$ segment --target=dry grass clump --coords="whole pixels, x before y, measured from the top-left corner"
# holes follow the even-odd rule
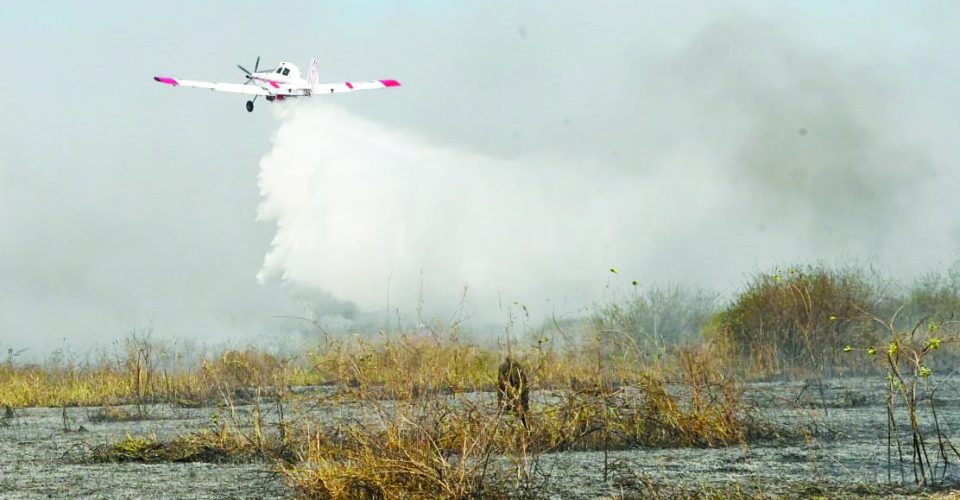
[[[429,405],[412,405],[405,403],[381,414],[369,424],[342,423],[333,434],[318,430],[308,433],[309,440],[302,456],[305,462],[282,469],[286,478],[300,494],[313,498],[396,498],[401,497],[432,498],[500,497],[505,495],[503,487],[508,478],[505,465],[500,459],[506,428],[501,419],[487,415],[478,407],[464,401],[458,402],[467,404],[457,411],[453,410],[452,402]]]
[[[77,362],[59,355],[44,365],[16,365],[9,363],[0,366],[0,403],[16,407],[39,406],[90,406],[136,404],[140,413],[142,404],[176,400],[180,398],[208,399],[212,389],[199,371],[185,368],[180,364],[180,354],[171,353],[166,347],[144,336],[134,334],[127,338],[114,357],[104,354],[94,361]]]
[[[95,362],[52,361],[44,365],[28,365],[0,364],[0,404],[14,407],[43,406],[47,407],[136,405],[138,415],[143,417],[143,405],[154,403],[169,403],[184,407],[197,407],[217,401],[227,392],[242,390],[252,393],[259,389],[277,388],[292,383],[302,384],[315,382],[317,376],[311,368],[298,365],[287,359],[251,349],[243,351],[229,350],[209,358],[199,357],[192,361],[184,361],[185,353],[175,352],[149,338],[133,335],[125,341],[124,348],[114,359],[102,354]]]
[[[148,415],[142,415],[128,411],[125,408],[113,406],[103,406],[92,414],[88,416],[88,420],[93,423],[122,422],[138,421],[153,418]]]
[[[59,368],[34,366],[0,366],[0,404],[7,405],[17,408],[32,406],[60,406],[66,403],[73,405],[91,405],[125,399],[130,394],[122,375],[106,367],[91,369],[68,367]]]
[[[204,363],[199,375],[210,379],[229,410],[220,416],[231,425],[162,442],[153,437],[131,438],[94,450],[95,461],[231,461],[262,457],[274,459],[285,478],[303,496],[318,498],[467,497],[501,497],[537,494],[546,479],[537,472],[541,454],[569,450],[609,450],[643,446],[723,446],[742,443],[764,431],[741,401],[740,386],[724,372],[725,365],[716,350],[705,348],[681,350],[667,363],[648,364],[629,340],[621,336],[605,337],[602,333],[560,346],[542,337],[529,346],[514,345],[509,372],[523,370],[519,382],[529,393],[529,405],[498,404],[496,384],[502,353],[462,340],[454,331],[446,334],[383,335],[373,340],[353,339],[327,340],[324,350],[311,355],[314,376],[335,381],[341,392],[335,399],[301,400],[304,407],[334,404],[338,411],[318,419],[314,413],[285,410],[285,389],[293,371],[284,360],[256,352],[230,351]],[[245,425],[233,404],[234,387],[256,384],[252,423]],[[276,407],[276,431],[263,423],[261,397]]]
[[[105,363],[94,365],[40,366],[36,365],[18,366],[0,366],[0,405],[9,405],[16,408],[23,407],[92,406],[130,404],[143,404],[181,400],[210,400],[213,395],[212,386],[197,372],[187,372],[172,374],[163,374],[152,380],[141,378],[138,383],[135,375],[123,368],[118,368]]]
[[[679,352],[677,373],[672,383],[656,372],[644,371],[629,383],[614,390],[600,386],[594,390],[565,391],[556,405],[541,405],[539,415],[531,417],[534,435],[542,434],[537,440],[544,449],[554,451],[573,449],[589,450],[625,448],[644,446],[660,447],[721,446],[744,443],[751,437],[773,437],[777,431],[763,423],[741,399],[742,390],[735,380],[725,375],[722,363],[717,360],[711,350],[688,350]]]
[[[653,357],[663,356],[673,346],[701,341],[701,333],[716,313],[720,304],[720,295],[703,290],[676,285],[662,287],[640,288],[634,283],[629,293],[601,305],[590,318],[590,322],[595,329],[603,331],[614,331],[629,337],[646,353]]]
[[[779,374],[794,368],[811,369],[821,371],[849,363],[841,357],[844,345],[868,343],[877,336],[877,327],[865,316],[865,311],[875,311],[889,306],[883,302],[889,299],[879,281],[856,268],[834,269],[810,266],[756,275],[745,291],[739,294],[733,303],[716,316],[713,326],[717,342],[726,346],[752,375]]]
[[[380,397],[386,399],[404,399],[434,392],[461,392],[477,390],[491,390],[495,384],[495,370],[500,361],[495,352],[465,340],[454,331],[443,334],[428,332],[413,334],[381,335],[371,338],[326,338],[318,349],[309,353],[309,359],[318,380],[337,385],[352,393],[362,386],[367,397],[379,390]]]
[[[491,392],[496,390],[498,370],[504,355],[499,347],[469,340],[455,329],[441,333],[427,331],[412,333],[387,334],[382,332],[374,337],[327,337],[307,358],[313,369],[310,374],[319,383],[335,385],[353,397],[361,399],[377,395],[382,399],[408,399],[436,393],[452,394],[479,391]],[[607,384],[622,385],[649,366],[650,362],[630,337],[599,332],[582,333],[582,338],[560,341],[547,335],[541,335],[530,340],[529,344],[519,343],[510,348],[517,358],[524,359],[534,379],[531,389],[564,389],[596,386],[598,377],[602,376]],[[598,371],[597,356],[602,358],[602,374]]]
[[[942,272],[934,272],[926,274],[915,281],[906,292],[906,296],[903,303],[904,307],[897,317],[904,321],[898,323],[897,327],[908,327],[912,324],[924,319],[939,322],[949,321],[957,317],[960,312],[960,262],[957,262]]]
[[[227,350],[212,358],[201,360],[202,372],[207,379],[213,380],[228,387],[246,388],[265,387],[272,387],[284,377],[284,369],[287,361],[275,355],[252,349],[244,350]]]
[[[428,363],[436,372],[432,375],[421,366],[396,364],[400,359],[417,360],[415,356],[404,358],[390,353],[409,352],[402,339],[383,344],[384,352],[366,349],[340,355],[344,366],[352,367],[351,377],[357,381],[350,394],[357,412],[334,423],[319,422],[305,432],[297,450],[301,462],[282,468],[285,477],[301,495],[317,498],[347,498],[440,497],[447,498],[511,496],[536,492],[540,481],[536,465],[540,454],[568,450],[608,450],[641,446],[722,446],[741,443],[763,431],[741,402],[739,385],[723,373],[723,365],[710,350],[689,350],[682,354],[668,376],[642,367],[629,353],[615,358],[600,350],[596,359],[580,345],[575,354],[557,349],[549,353],[537,348],[526,355],[525,369],[533,389],[540,388],[546,373],[548,385],[574,378],[549,362],[538,366],[537,359],[568,359],[567,367],[582,383],[581,389],[541,390],[531,396],[529,412],[515,416],[516,408],[498,404],[494,391],[472,392],[428,391],[412,397],[408,383],[399,376],[405,369],[429,380],[443,380],[443,374],[454,372],[450,359],[439,358]],[[497,363],[484,363],[488,373],[469,376],[474,380],[493,380],[497,373]],[[409,396],[388,402],[381,397],[384,393]],[[491,352],[473,359],[495,358]],[[393,364],[374,362],[370,359],[391,360]],[[436,352],[458,353],[449,347]],[[367,385],[375,379],[377,387]]]
[[[262,450],[235,433],[229,431],[224,428],[217,432],[206,430],[177,437],[166,442],[159,441],[155,435],[147,437],[128,436],[115,444],[98,446],[92,450],[89,459],[94,462],[102,463],[106,462],[119,463],[133,462],[144,463],[179,462],[200,462],[223,463],[245,462],[264,457]]]

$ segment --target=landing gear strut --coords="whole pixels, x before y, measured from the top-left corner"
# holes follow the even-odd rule
[[[246,109],[248,112],[252,112],[254,108],[254,104],[252,100],[246,102]]]

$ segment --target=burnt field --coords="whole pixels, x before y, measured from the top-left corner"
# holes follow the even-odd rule
[[[884,496],[890,494],[927,494],[960,484],[959,460],[936,465],[937,488],[924,490],[915,486],[909,457],[901,463],[895,447],[887,447],[887,409],[882,378],[846,378],[824,381],[822,389],[817,382],[785,382],[754,384],[745,388],[745,398],[779,433],[725,446],[668,447],[612,446],[610,451],[573,449],[531,455],[528,466],[531,476],[526,493],[535,497],[576,498],[662,496],[704,496],[787,497],[814,495]],[[172,461],[135,456],[144,450],[131,450],[131,456],[102,463],[97,453],[132,436],[147,436],[162,444],[212,427],[220,410],[215,407],[185,408],[157,404],[145,406],[142,420],[133,406],[114,407],[115,418],[105,418],[104,408],[20,408],[0,424],[0,492],[6,498],[76,497],[241,498],[292,497],[305,493],[290,485],[279,470],[285,466],[269,456],[207,453]],[[306,403],[313,398],[304,394],[298,409],[332,428],[363,418],[378,426],[379,415],[365,413],[357,403]],[[943,383],[935,393],[943,433],[956,439],[953,429],[960,423],[960,384]],[[533,410],[552,404],[560,396],[550,390],[533,394]],[[465,397],[474,403],[496,406],[495,393],[473,393]],[[255,405],[235,405],[238,421],[250,422],[256,412]],[[263,427],[275,429],[279,418],[274,410],[263,410]],[[909,433],[901,431],[903,443],[909,442]],[[381,401],[382,408],[394,406],[392,401]],[[240,432],[253,433],[252,427],[244,425]],[[130,416],[130,421],[115,417],[121,414]],[[503,463],[514,459],[501,456]]]
[[[52,496],[238,498],[289,497],[332,498],[661,498],[938,496],[960,486],[960,383],[956,378],[958,331],[951,311],[960,309],[958,274],[928,280],[905,292],[891,292],[856,271],[812,268],[758,276],[741,294],[721,306],[709,295],[676,289],[636,293],[597,309],[592,316],[507,334],[506,346],[475,340],[456,323],[413,331],[341,336],[326,334],[284,353],[255,348],[185,353],[145,335],[132,335],[115,352],[80,361],[63,357],[36,365],[7,360],[0,369],[0,495],[13,498]]]

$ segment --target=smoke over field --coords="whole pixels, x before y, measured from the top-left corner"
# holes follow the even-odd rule
[[[281,11],[243,0],[192,2],[7,2],[0,20],[4,66],[25,76],[0,82],[0,497],[104,495],[229,496],[532,498],[936,495],[960,487],[960,457],[948,425],[960,418],[956,368],[960,363],[960,125],[959,2],[777,2],[750,0],[483,2],[286,2]],[[274,100],[190,88],[189,81],[266,83],[243,68],[269,70],[318,58],[322,82],[396,79],[401,88]],[[270,94],[288,88],[272,82],[231,91]]]
[[[456,309],[465,286],[471,314],[486,321],[505,320],[508,305],[516,301],[544,313],[572,313],[596,299],[610,279],[606,269],[616,265],[626,280],[639,279],[641,283],[678,281],[727,290],[740,284],[744,273],[790,261],[856,259],[886,264],[904,276],[950,261],[957,243],[956,202],[945,194],[957,179],[948,162],[935,158],[945,145],[931,143],[923,132],[939,127],[935,120],[909,108],[895,77],[844,63],[809,49],[763,25],[741,22],[714,24],[677,51],[647,60],[623,61],[632,85],[596,83],[565,120],[583,131],[582,138],[562,131],[555,144],[516,154],[486,154],[420,137],[400,126],[379,124],[326,102],[301,103],[281,110],[272,149],[260,162],[261,218],[277,222],[277,232],[259,277],[263,281],[279,278],[302,287],[322,290],[367,312],[396,308],[410,316],[421,302],[430,313],[445,315]],[[616,92],[618,106],[594,106],[593,93]],[[541,91],[560,101],[574,90],[559,84]]]
[[[30,45],[31,51],[7,51],[8,65],[32,76],[29,96],[12,80],[0,95],[0,277],[0,353],[12,348],[40,357],[62,345],[104,345],[136,329],[212,342],[281,336],[310,328],[306,322],[277,317],[308,315],[382,325],[388,308],[408,320],[443,318],[457,310],[466,286],[466,313],[500,328],[515,300],[529,307],[532,324],[543,314],[573,314],[606,298],[606,286],[676,283],[726,292],[742,289],[748,275],[779,264],[820,260],[869,263],[905,279],[946,266],[957,258],[958,115],[955,6],[846,4],[842,7],[689,0],[685,2],[533,3],[488,2],[463,5],[325,6],[305,1],[281,33],[256,10],[242,9],[231,23],[222,23],[225,4],[210,3],[184,17],[167,5],[114,7],[106,18],[89,9],[64,9],[56,19],[27,4],[3,18],[10,47]],[[157,85],[153,74],[234,82],[259,54],[262,65],[320,57],[324,80],[397,78],[403,88],[269,104],[258,99],[256,113],[243,111],[244,98]],[[63,74],[110,74],[112,83],[103,91],[61,84]],[[161,43],[152,33],[168,33],[176,25],[176,43]]]

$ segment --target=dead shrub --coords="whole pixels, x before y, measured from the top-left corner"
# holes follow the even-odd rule
[[[869,343],[877,334],[877,329],[864,313],[884,308],[889,298],[877,280],[869,278],[864,271],[854,268],[835,269],[809,266],[781,272],[762,273],[755,276],[744,292],[740,293],[732,303],[717,315],[712,326],[715,342],[727,348],[753,375],[778,374],[794,368],[821,370],[845,366],[841,351],[845,345]]]
[[[228,463],[246,462],[263,457],[262,451],[230,431],[222,429],[218,432],[206,430],[177,437],[166,442],[159,441],[156,436],[142,437],[128,436],[115,444],[96,446],[90,454],[89,460],[98,463],[119,463],[136,462],[140,463],[189,462]]]
[[[100,408],[92,414],[88,416],[88,420],[93,423],[125,422],[151,419],[152,417],[146,414],[132,413],[123,408],[111,406],[105,406]]]

